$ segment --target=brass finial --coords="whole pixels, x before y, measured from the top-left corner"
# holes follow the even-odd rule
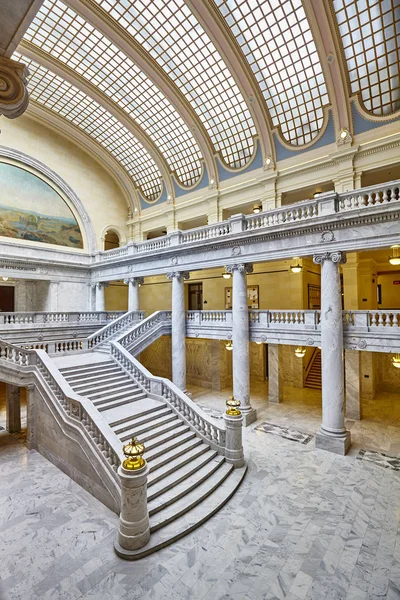
[[[123,452],[126,458],[122,465],[124,469],[131,470],[136,470],[142,468],[146,463],[142,456],[144,454],[145,448],[144,444],[140,443],[134,436],[131,441],[123,446]]]
[[[241,411],[237,409],[240,405],[240,401],[235,399],[233,396],[230,396],[228,400],[226,401],[227,411],[226,409],[226,414],[230,416],[237,416],[241,415]]]

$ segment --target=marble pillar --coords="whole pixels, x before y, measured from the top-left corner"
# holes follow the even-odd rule
[[[189,278],[189,273],[185,272],[171,272],[167,274],[167,278],[172,280],[172,320],[171,324],[172,328],[171,340],[172,346],[172,381],[182,391],[186,392],[186,323],[184,291],[184,281]]]
[[[95,310],[98,311],[104,311],[105,309],[105,288],[106,284],[102,282],[100,282],[95,284]]]
[[[16,433],[21,431],[21,422],[20,399],[20,387],[10,384],[6,384],[6,428],[9,433]]]
[[[346,401],[346,416],[348,419],[361,420],[361,415],[361,352],[356,350],[345,350],[345,379]]]
[[[56,312],[58,309],[58,304],[59,282],[51,281],[48,284],[47,294],[45,298],[45,303],[44,310],[48,312]]]
[[[320,324],[321,332],[322,372],[322,422],[320,430],[316,436],[316,447],[340,454],[345,455],[350,447],[350,432],[346,431],[344,423],[344,374],[342,304],[339,267],[340,263],[345,262],[345,255],[340,252],[329,252],[314,256],[314,262],[321,265],[321,319]]]
[[[241,468],[244,464],[244,456],[242,438],[242,426],[243,416],[239,415],[235,416],[224,413],[223,417],[224,419],[226,431],[225,456],[226,462],[234,465],[235,468]]]
[[[365,351],[361,353],[361,369],[362,373],[361,384],[361,390],[363,398],[367,400],[374,400],[376,393],[376,361],[377,353]]]
[[[150,534],[149,517],[147,503],[147,479],[149,467],[146,462],[142,468],[135,470],[126,470],[122,464],[117,471],[121,482],[121,508],[119,526],[117,537],[114,546],[116,553],[122,558],[128,559],[133,559],[135,555],[135,551],[141,548],[147,544],[150,538]]]
[[[143,277],[133,277],[124,280],[124,284],[128,284],[128,312],[141,310],[139,308],[139,289],[141,285],[145,282]]]
[[[256,420],[256,412],[252,407],[250,403],[250,370],[249,347],[249,321],[247,291],[247,274],[252,272],[252,265],[244,264],[238,264],[225,266],[226,272],[232,273],[232,340],[233,344],[232,359],[233,383],[233,394],[235,398],[240,401],[240,410],[243,416],[243,425],[247,426]]]
[[[26,442],[29,449],[35,449],[35,432],[36,428],[35,423],[35,395],[37,392],[33,384],[26,387],[27,414],[27,438]]]
[[[280,366],[279,361],[281,350],[280,346],[277,344],[268,344],[268,401],[272,403],[280,403],[283,399],[283,383],[284,379],[283,374],[283,370]]]

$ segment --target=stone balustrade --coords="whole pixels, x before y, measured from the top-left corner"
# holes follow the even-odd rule
[[[27,327],[36,324],[40,324],[44,323],[49,324],[53,323],[60,324],[67,323],[72,325],[75,324],[108,323],[113,321],[126,311],[102,311],[72,312],[44,312],[36,311],[34,312],[0,312],[0,331],[3,329]]]
[[[87,348],[93,349],[97,346],[109,340],[113,336],[114,336],[123,329],[132,324],[139,322],[144,316],[144,311],[131,311],[123,314],[87,338]]]
[[[143,342],[145,341],[147,345],[156,339],[154,335],[158,336],[171,333],[171,323],[172,315],[171,311],[158,311],[141,321],[127,332],[116,338],[116,340],[122,347],[127,349],[134,355],[139,353],[143,348]],[[150,340],[147,338],[150,334]]]

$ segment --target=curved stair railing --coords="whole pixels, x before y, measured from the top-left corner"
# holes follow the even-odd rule
[[[162,335],[171,334],[171,321],[172,315],[171,311],[157,311],[141,321],[125,333],[113,340],[118,343],[129,352],[130,352],[134,355],[138,354],[148,345]]]
[[[119,341],[111,341],[111,355],[115,361],[119,363],[122,368],[132,376],[147,393],[159,397],[166,401],[171,407],[189,426],[194,431],[208,444],[220,454],[225,455],[226,432],[224,423],[218,424],[213,418],[208,415],[194,402],[183,392],[169,380],[165,378],[159,377],[153,375],[123,347]]]
[[[125,313],[93,334],[87,337],[87,345],[88,349],[93,349],[101,344],[110,340],[110,338],[131,324],[137,323],[139,321],[144,318],[144,311],[130,311]]]

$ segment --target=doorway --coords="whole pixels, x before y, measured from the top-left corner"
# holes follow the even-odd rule
[[[14,286],[0,286],[0,312],[14,312],[15,306],[15,290]]]
[[[203,283],[189,283],[188,286],[188,302],[189,310],[202,310],[203,302]]]

